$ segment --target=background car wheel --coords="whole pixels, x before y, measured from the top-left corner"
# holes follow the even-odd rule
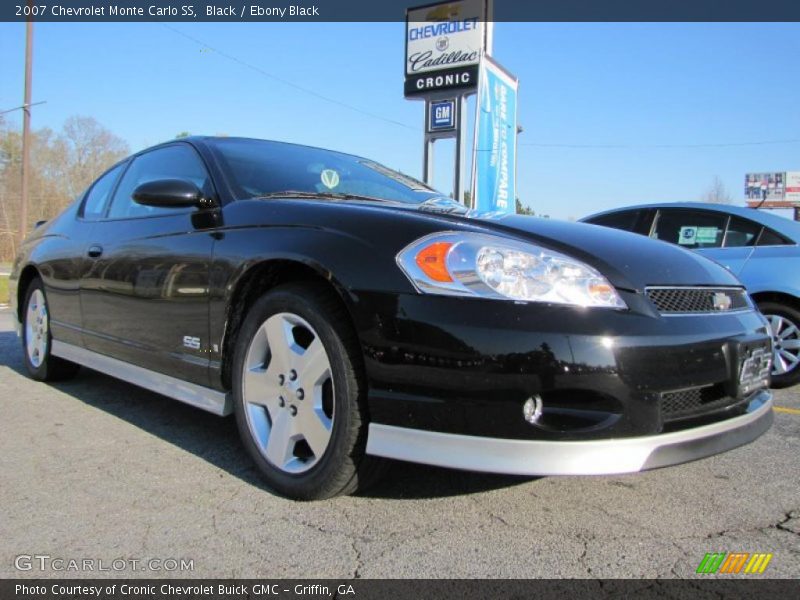
[[[25,364],[30,375],[35,379],[41,381],[51,381],[67,379],[75,376],[80,368],[77,364],[66,361],[51,355],[52,337],[50,331],[50,319],[47,301],[42,282],[38,278],[33,280],[27,288],[22,316],[22,341]]]
[[[758,305],[760,310],[766,317],[770,324],[773,338],[773,354],[772,387],[777,388],[783,388],[796,384],[800,379],[800,311],[789,305],[772,302],[763,302]]]
[[[283,285],[269,292],[253,304],[236,339],[233,368],[233,388],[237,424],[244,444],[263,474],[269,486],[285,496],[305,500],[320,499],[353,492],[371,479],[379,464],[378,460],[365,456],[367,428],[366,394],[360,350],[348,317],[338,298],[324,286],[306,283]]]

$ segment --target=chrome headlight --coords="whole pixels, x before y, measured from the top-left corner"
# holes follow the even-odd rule
[[[537,245],[484,234],[464,232],[448,232],[430,235],[412,243],[397,255],[397,263],[420,292],[425,293],[571,305],[585,307],[628,308],[614,287],[594,268],[580,261],[555,251]]]

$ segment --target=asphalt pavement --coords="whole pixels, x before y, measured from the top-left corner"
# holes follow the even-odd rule
[[[627,476],[522,478],[460,472],[393,462],[381,482],[363,495],[303,504],[276,497],[266,490],[239,442],[234,423],[85,369],[72,381],[51,385],[34,382],[26,376],[8,310],[0,315],[0,577],[260,577],[363,578],[705,577],[694,573],[707,552],[762,552],[774,555],[762,577],[800,577],[800,389],[776,392],[776,420],[772,430],[752,444],[718,456],[680,466]]]

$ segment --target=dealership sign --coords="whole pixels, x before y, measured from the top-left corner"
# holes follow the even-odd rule
[[[448,100],[432,101],[430,104],[429,110],[427,132],[453,131],[456,127],[456,108],[457,104],[455,99],[446,99]]]
[[[794,171],[792,172],[787,172],[785,180],[785,200],[800,204],[800,171]]]
[[[411,96],[443,90],[462,89],[476,89],[478,64],[486,46],[486,23],[487,7],[486,0],[456,0],[448,3],[422,6],[408,9],[406,19],[405,96]]]
[[[517,79],[485,55],[481,61],[480,68],[473,159],[472,191],[474,206],[479,213],[516,213],[515,179],[517,124]]]
[[[751,173],[745,174],[745,181],[744,192],[749,205],[767,208],[788,208],[800,206],[800,171],[785,171],[783,172],[771,172]]]

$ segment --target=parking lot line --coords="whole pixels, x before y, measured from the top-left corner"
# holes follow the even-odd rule
[[[776,407],[773,407],[775,412],[785,413],[790,414],[796,415],[800,415],[800,409],[789,408],[785,407],[780,407],[774,406]]]

